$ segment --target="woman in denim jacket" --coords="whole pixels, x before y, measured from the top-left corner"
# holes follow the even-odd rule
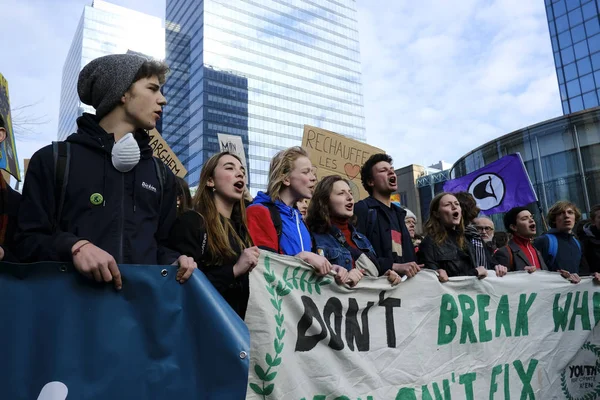
[[[376,255],[374,250],[368,239],[356,230],[352,222],[354,215],[354,202],[352,193],[348,182],[338,175],[332,175],[324,178],[317,184],[310,203],[306,219],[306,223],[313,237],[314,243],[313,247],[314,251],[328,259],[332,265],[340,266],[349,271],[345,283],[353,287],[366,275],[377,276]],[[395,271],[389,270],[386,275],[391,283],[395,285],[400,282],[400,277]]]

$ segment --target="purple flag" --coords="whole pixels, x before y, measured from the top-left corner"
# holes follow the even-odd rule
[[[447,181],[444,185],[444,191],[453,193],[464,191],[471,193],[474,197],[483,214],[488,215],[505,212],[514,207],[523,206],[537,201],[537,197],[534,191],[530,180],[519,153],[506,156],[486,166],[463,177]]]

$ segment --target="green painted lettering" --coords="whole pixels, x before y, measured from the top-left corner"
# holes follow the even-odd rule
[[[421,396],[422,400],[433,400],[433,398],[430,393],[427,385],[423,385],[421,389],[422,389],[422,394]]]
[[[509,364],[505,364],[504,369],[504,391],[505,399],[510,399],[510,393]]]
[[[553,316],[555,328],[554,327],[554,332],[558,332],[559,328],[564,332],[567,324],[568,315],[568,311],[570,307],[572,298],[572,293],[568,293],[566,297],[565,305],[564,309],[560,307],[559,302],[561,295],[557,293],[555,296],[553,310]]]
[[[510,323],[510,311],[508,299],[508,295],[503,295],[500,300],[496,314],[496,322],[495,337],[499,337],[501,334],[502,327],[504,327],[505,335],[507,337],[511,337],[512,333]]]
[[[489,399],[492,400],[494,399],[494,395],[498,389],[498,386],[496,382],[496,377],[500,375],[502,372],[502,365],[496,365],[492,370],[491,380],[490,389]]]
[[[444,345],[452,342],[457,332],[457,326],[454,320],[458,317],[459,314],[457,305],[452,295],[448,294],[443,294],[441,299],[440,316],[438,326],[438,345]]]
[[[521,294],[518,307],[516,323],[515,328],[515,335],[516,337],[528,335],[528,311],[533,303],[538,294],[532,293],[528,300],[526,294]]]
[[[461,331],[460,344],[465,344],[468,336],[470,343],[477,343],[477,339],[474,328],[471,318],[474,314],[476,310],[474,301],[471,297],[467,295],[462,294],[458,296],[458,297],[462,313],[462,320]]]
[[[396,397],[395,400],[417,400],[417,399],[414,388],[401,388],[398,392]]]
[[[596,291],[593,295],[593,308],[595,324],[596,326],[600,321],[600,293]]]
[[[531,386],[531,381],[538,363],[538,360],[534,359],[531,359],[526,373],[520,360],[516,360],[513,364],[523,385],[521,392],[520,400],[530,399],[535,400],[535,395],[533,390]]]
[[[580,306],[579,304],[580,292],[576,292],[573,306],[573,310],[571,318],[568,329],[571,331],[575,330],[575,324],[577,315],[581,318],[582,330],[591,330],[591,326],[590,319],[588,301],[588,292],[585,290],[581,296],[582,300]]]
[[[479,341],[483,343],[484,342],[488,342],[492,340],[492,330],[487,328],[486,323],[489,318],[489,313],[486,309],[490,303],[490,295],[480,294],[477,297],[477,304],[479,319]]]
[[[433,387],[435,398],[435,400],[451,400],[450,385],[450,383],[448,379],[444,379],[443,382],[443,398],[441,392],[437,383],[433,382]]]
[[[474,400],[473,383],[476,379],[476,373],[467,373],[459,376],[459,384],[464,385],[465,389],[465,396],[466,400]]]

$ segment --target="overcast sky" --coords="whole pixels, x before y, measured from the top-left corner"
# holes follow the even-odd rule
[[[472,149],[494,138],[518,129],[562,114],[543,0],[410,0],[357,0],[363,74],[363,86],[368,144],[383,148],[393,156],[396,168],[411,164],[429,165],[441,160],[452,162]],[[28,158],[38,149],[56,139],[62,67],[84,6],[91,4],[91,0],[0,0],[2,23],[0,71],[8,80],[12,107],[35,104],[27,109],[29,115],[42,118],[46,123],[35,127],[35,133],[16,141],[19,159]],[[113,3],[164,18],[165,0],[110,0]]]

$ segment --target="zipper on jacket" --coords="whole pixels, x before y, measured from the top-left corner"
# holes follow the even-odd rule
[[[121,172],[122,182],[122,196],[121,209],[120,228],[120,232],[119,253],[119,257],[117,261],[119,263],[123,263],[123,255],[124,251],[123,247],[124,237],[124,230],[125,220],[124,216],[125,204],[125,174]]]
[[[304,247],[303,240],[300,228],[300,223],[298,215],[299,214],[295,211],[293,211],[296,219],[297,228],[300,240],[301,247],[302,251],[305,251]]]

